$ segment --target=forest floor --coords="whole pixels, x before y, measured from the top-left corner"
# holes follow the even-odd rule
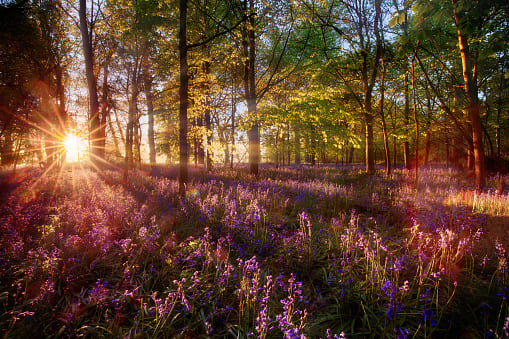
[[[56,173],[45,173],[35,168],[0,174],[0,335],[5,338],[30,337],[118,337],[141,338],[169,337],[294,338],[509,338],[509,194],[495,194],[498,178],[489,178],[486,191],[478,195],[463,174],[440,166],[421,169],[418,186],[413,182],[413,173],[398,169],[388,178],[381,172],[369,177],[360,166],[292,166],[278,169],[262,165],[259,178],[249,175],[246,167],[218,168],[209,173],[194,172],[185,197],[179,198],[174,169],[159,168],[150,174],[134,170],[125,183],[121,171],[107,170],[100,173],[74,165]]]

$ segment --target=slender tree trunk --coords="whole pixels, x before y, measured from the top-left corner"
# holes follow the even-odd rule
[[[180,77],[179,100],[180,98],[179,109],[179,174],[178,178],[179,186],[179,195],[184,196],[186,190],[186,186],[188,182],[188,169],[189,153],[187,137],[188,123],[187,111],[188,109],[188,85],[189,81],[188,68],[188,61],[187,56],[188,52],[187,37],[187,0],[179,0],[179,15],[180,13],[178,38],[179,42],[179,55]]]
[[[379,24],[381,24],[381,0],[375,0],[375,12],[373,29],[376,37],[376,53],[374,57],[373,67],[369,81],[367,69],[368,66],[367,55],[365,51],[363,51],[363,61],[362,72],[364,92],[364,112],[366,143],[366,172],[371,174],[375,173],[374,137],[373,132],[373,119],[374,121],[372,106],[372,94],[373,88],[378,72],[379,63],[383,52],[383,46],[381,37]]]
[[[213,166],[212,159],[212,134],[211,113],[211,109],[210,86],[209,80],[210,76],[210,62],[206,61],[203,66],[205,75],[207,80],[206,87],[207,85],[207,91],[205,101],[205,113],[204,111],[205,126],[206,134],[205,132],[206,148],[206,167],[207,171],[211,171]]]
[[[126,128],[125,154],[125,161],[124,178],[126,182],[129,169],[133,166],[134,160],[133,151],[134,139],[135,119],[137,107],[137,100],[138,92],[137,85],[134,80],[131,86],[131,91],[129,99],[128,108],[128,120]]]
[[[111,115],[109,115],[108,118],[108,124],[111,135],[113,140],[115,152],[117,157],[122,157],[118,141],[114,128],[112,121]]]
[[[135,107],[136,107],[135,112],[136,112],[135,116],[134,125],[134,135],[133,133],[134,139],[133,137],[134,143],[134,158],[136,162],[136,163],[140,168],[141,164],[141,146],[142,132],[139,119],[140,118],[138,108],[137,102],[136,100]]]
[[[124,136],[118,115],[116,109],[113,109],[115,116],[115,122],[120,135],[120,140],[123,142],[124,146],[123,144],[124,150],[126,146],[125,145],[127,138],[125,137]]]
[[[231,118],[231,140],[232,144],[231,151],[230,168],[233,168],[234,157],[235,143],[235,129],[236,107],[237,103],[235,97],[235,90],[236,86],[237,85],[233,84],[232,89],[232,97]]]
[[[210,96],[209,98],[208,96],[206,106],[207,104],[207,108],[205,112],[205,120],[206,136],[205,134],[206,140],[206,167],[207,171],[211,171],[213,166],[212,153],[212,137],[213,139],[212,130],[211,114],[210,105]]]
[[[207,135],[208,131],[206,130],[204,135],[203,133],[204,121],[203,116],[199,116],[195,121],[195,125],[198,126],[199,133],[195,137],[195,164],[198,163],[201,165],[205,165],[205,159],[204,138],[207,140]],[[204,104],[207,105],[207,103]]]
[[[97,164],[97,161],[100,156],[100,150],[99,136],[98,134],[100,125],[99,112],[99,104],[97,90],[97,81],[94,72],[94,57],[92,45],[92,36],[88,26],[86,10],[86,0],[80,0],[79,5],[80,30],[82,38],[82,44],[84,56],[87,84],[89,96],[89,135],[91,146],[91,161]]]
[[[63,78],[63,69],[61,65],[59,59],[56,69],[56,95],[58,100],[58,104],[57,108],[58,112],[58,117],[60,125],[60,137],[64,138],[68,132],[68,116],[65,108],[66,104],[65,90]],[[66,161],[66,153],[61,141],[59,143],[59,155],[60,153],[59,162],[59,166],[62,166]]]
[[[316,156],[317,151],[315,130],[315,126],[311,123],[310,128],[310,147],[311,165],[314,166],[316,165],[316,161],[317,155]]]
[[[409,114],[410,110],[409,101],[410,101],[409,96],[409,86],[408,73],[406,70],[404,77],[404,120],[405,126],[409,126]],[[405,140],[403,144],[404,165],[406,169],[410,169],[411,168],[410,159],[410,153],[409,148],[408,135],[406,135]]]
[[[301,164],[301,152],[300,133],[298,127],[295,127],[294,130],[295,145],[294,149],[295,153],[295,164]]]
[[[354,159],[354,153],[355,149],[354,146],[351,146],[349,152],[348,160],[348,164],[352,164]]]
[[[99,130],[98,131],[98,138],[99,138],[98,142],[99,146],[98,153],[101,158],[105,159],[106,139],[106,131],[107,115],[108,117],[110,107],[109,102],[109,90],[108,86],[109,68],[108,61],[105,62],[103,69],[103,81],[102,90],[101,107],[100,111],[101,113]]]
[[[503,85],[504,77],[504,73],[500,71],[500,79],[498,91],[497,113],[497,117],[496,119],[497,123],[496,132],[497,157],[500,158],[501,145],[500,120],[501,113],[502,107],[502,97],[504,88]]]
[[[144,86],[146,102],[147,107],[148,127],[147,133],[148,137],[149,151],[149,161],[151,165],[155,165],[156,163],[155,137],[154,132],[154,114],[152,86],[152,79],[150,73],[148,56],[144,63]]]
[[[389,144],[389,140],[388,136],[384,110],[385,79],[385,62],[383,50],[382,49],[381,66],[381,70],[380,93],[380,113],[381,117],[382,127],[384,142],[385,160],[386,170],[386,175],[390,177],[391,171],[391,164]]]
[[[290,137],[291,139],[290,133],[291,135],[290,126],[289,124],[286,125],[287,135],[287,164],[290,165],[291,161],[291,144]]]
[[[277,131],[276,130],[275,141],[274,147],[275,149],[275,165],[277,169],[279,166],[279,153],[278,149],[279,145],[278,138],[279,140],[279,127]]]
[[[255,74],[255,64],[256,54],[255,33],[254,29],[255,25],[254,15],[248,16],[248,8],[250,13],[255,11],[253,0],[249,0],[249,8],[248,5],[248,0],[245,0],[244,3],[246,19],[246,26],[243,41],[243,54],[245,59],[244,70],[244,85],[248,111],[248,115],[251,119],[251,125],[247,132],[249,145],[248,144],[249,157],[250,173],[257,176],[259,172],[260,152],[260,144],[259,121],[257,114],[257,102]]]
[[[375,171],[374,150],[373,118],[371,104],[371,95],[367,95],[364,103],[365,107],[364,119],[365,127],[365,134],[366,156],[366,172],[372,175]]]
[[[449,144],[449,139],[447,131],[446,134],[446,139],[445,143],[446,149],[446,167],[448,170],[449,166],[450,159]]]
[[[476,82],[475,65],[474,59],[470,53],[467,37],[465,33],[461,28],[462,24],[463,14],[459,12],[455,9],[454,13],[457,29],[460,53],[462,61],[463,74],[465,91],[467,96],[467,110],[472,126],[472,135],[474,152],[475,170],[475,184],[478,191],[484,189],[486,183],[485,158],[482,137],[482,124],[480,116],[480,105],[478,97],[478,90]],[[457,0],[452,0],[453,5],[456,5]]]
[[[414,62],[414,58],[413,56],[411,65],[412,77],[412,93],[413,111],[415,127],[415,185],[417,188],[418,184],[419,156],[419,123],[417,115],[417,105],[416,98],[415,83]]]
[[[393,168],[396,168],[397,162],[397,140],[396,136],[393,136]]]
[[[221,137],[222,141],[224,141],[225,146],[224,153],[224,166],[225,166],[229,165],[230,159],[230,151],[228,142],[226,138],[225,137]]]

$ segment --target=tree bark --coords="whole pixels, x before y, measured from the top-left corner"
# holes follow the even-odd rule
[[[179,29],[178,33],[179,49],[180,84],[179,93],[179,171],[178,179],[179,185],[179,195],[184,196],[186,191],[186,187],[188,182],[188,169],[189,153],[187,137],[188,125],[187,127],[188,121],[187,113],[188,107],[188,87],[189,83],[188,66],[188,61],[187,57],[188,53],[187,36],[187,8],[188,4],[187,0],[179,0]]]
[[[408,73],[409,72],[405,71],[404,80],[404,120],[405,126],[409,126],[409,114],[410,110],[409,101],[410,101],[409,96],[409,88]],[[408,136],[406,136],[403,145],[404,165],[406,169],[410,169],[411,168],[410,161],[410,156]]]
[[[414,61],[414,57],[412,57],[411,72],[412,70],[412,93],[413,111],[415,127],[415,186],[417,187],[418,183],[419,157],[419,123],[417,115],[417,104],[416,99],[415,82]]]
[[[253,0],[249,0],[249,7],[248,0],[244,0],[245,22],[245,28],[243,32],[243,55],[245,60],[244,65],[244,85],[248,111],[248,115],[251,120],[251,125],[247,132],[248,136],[248,148],[250,173],[257,176],[259,172],[260,152],[260,144],[259,121],[257,114],[257,102],[255,74],[255,64],[256,54],[255,33],[254,29],[255,25],[254,15],[248,15],[248,11],[253,13],[255,10]]]
[[[480,105],[478,97],[478,90],[476,81],[475,66],[474,58],[470,53],[466,32],[462,28],[462,24],[463,14],[455,9],[454,14],[457,30],[463,72],[464,86],[467,97],[467,110],[472,126],[472,135],[474,152],[475,172],[475,184],[478,191],[484,189],[486,182],[485,160],[484,149],[482,139],[482,124],[480,116]],[[456,5],[457,0],[452,0],[453,5]]]
[[[144,85],[146,102],[147,106],[148,128],[147,133],[148,137],[149,151],[149,161],[151,165],[155,165],[156,163],[155,137],[154,132],[154,111],[153,102],[152,83],[152,79],[150,74],[149,63],[148,57],[147,57],[144,64]]]
[[[295,139],[294,144],[295,160],[295,164],[301,164],[301,149],[300,132],[297,126],[294,129],[294,137]]]
[[[98,141],[99,147],[98,152],[101,158],[105,158],[106,135],[106,131],[107,115],[108,117],[110,107],[109,102],[109,90],[108,86],[109,68],[108,61],[106,61],[103,68],[103,79],[102,92],[101,107],[100,111],[101,113],[100,120],[100,124],[98,132],[98,136],[99,140]]]
[[[206,152],[205,157],[207,162],[205,163],[207,171],[211,171],[213,166],[212,159],[212,135],[211,112],[210,86],[209,80],[210,74],[210,62],[206,61],[203,66],[204,67],[204,71],[206,78],[206,87],[207,91],[205,101],[205,111],[204,115],[206,134],[205,132],[206,148]]]
[[[382,33],[377,35],[377,39],[382,40],[378,43],[381,45],[381,68],[380,91],[380,113],[382,125],[382,129],[384,142],[385,160],[386,170],[386,175],[390,177],[391,171],[391,164],[389,144],[389,140],[385,118],[384,107],[385,85],[385,75],[386,71],[385,66],[385,58],[383,42],[383,34],[383,30],[380,30]]]
[[[232,142],[231,153],[230,164],[230,168],[233,168],[234,155],[235,145],[235,125],[236,111],[236,107],[237,103],[235,97],[235,88],[238,87],[234,84],[232,88],[232,97],[231,118],[231,138]]]
[[[91,146],[91,160],[93,163],[97,163],[100,157],[100,139],[98,134],[100,125],[99,112],[99,104],[97,90],[97,80],[94,73],[94,55],[92,45],[92,36],[88,26],[86,8],[86,0],[80,0],[79,5],[80,30],[82,38],[82,44],[85,62],[85,67],[89,99],[89,135]]]

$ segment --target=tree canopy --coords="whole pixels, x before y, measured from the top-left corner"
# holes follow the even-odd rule
[[[215,163],[249,162],[251,174],[257,175],[259,163],[267,162],[282,166],[293,163],[365,163],[367,173],[374,173],[377,164],[385,164],[388,175],[392,166],[402,165],[417,172],[418,166],[434,161],[472,170],[478,190],[482,189],[488,172],[506,171],[509,154],[508,43],[509,37],[507,1],[439,0],[376,0],[306,1],[211,0],[189,1],[19,0],[0,3],[0,161],[3,166],[38,163],[48,168],[61,166],[65,160],[64,139],[68,135],[85,130],[83,142],[97,168],[109,164],[123,164],[126,176],[134,166],[180,162],[181,192],[185,191],[188,165],[193,162],[210,170]]]

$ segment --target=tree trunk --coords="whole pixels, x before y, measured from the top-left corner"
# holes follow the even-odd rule
[[[295,164],[301,164],[301,149],[300,136],[300,132],[298,128],[296,127],[294,131],[295,145],[294,149],[295,153]]]
[[[110,107],[109,102],[109,92],[108,85],[109,69],[108,62],[107,60],[103,68],[103,82],[102,89],[101,110],[100,124],[98,132],[98,138],[99,138],[98,142],[99,146],[98,153],[101,158],[105,158],[106,138],[106,131],[107,115],[108,117]]]
[[[353,146],[351,146],[349,151],[348,160],[348,164],[352,164],[354,159],[354,155],[355,147]]]
[[[205,113],[205,120],[206,136],[205,134],[206,142],[206,167],[207,171],[211,171],[213,166],[212,153],[212,130],[210,103],[210,97],[208,97],[207,100],[206,105],[207,107]]]
[[[447,132],[446,133],[446,139],[445,143],[446,149],[446,167],[448,170],[449,166],[450,159],[449,144],[449,140]]]
[[[478,97],[478,90],[476,80],[475,67],[475,63],[474,59],[470,53],[466,34],[461,27],[463,14],[459,12],[455,9],[454,14],[457,30],[463,72],[464,86],[467,97],[467,110],[472,126],[472,135],[474,152],[475,172],[475,184],[478,191],[484,189],[486,183],[485,164],[485,158],[482,137],[482,124],[480,116],[480,105]],[[454,6],[458,0],[452,0]]]
[[[109,115],[108,118],[108,123],[110,132],[113,140],[115,153],[114,151],[116,157],[120,158],[122,157],[118,141],[114,128],[113,124],[111,120],[111,115]]]
[[[206,131],[205,135],[206,145],[206,163],[205,163],[207,171],[211,171],[213,166],[212,161],[212,135],[211,114],[211,110],[210,87],[209,79],[210,75],[210,62],[206,61],[203,66],[204,68],[204,72],[206,77],[206,81],[207,91],[205,101],[205,111],[204,115],[205,123],[205,129]]]
[[[257,114],[257,103],[255,73],[255,62],[256,54],[255,33],[254,29],[255,25],[254,15],[247,16],[248,8],[247,0],[245,0],[244,4],[246,27],[243,33],[244,37],[242,42],[243,46],[243,55],[245,59],[244,68],[244,79],[245,95],[247,103],[248,115],[251,120],[251,125],[247,132],[249,145],[248,146],[250,173],[257,176],[259,172],[260,152],[260,144],[259,121]],[[253,0],[249,0],[249,12],[254,12],[255,10]]]
[[[206,134],[203,134],[203,126],[204,128],[203,116],[200,115],[200,116],[196,118],[195,122],[195,126],[197,126],[199,132],[195,135],[194,139],[195,143],[195,164],[205,165],[205,162],[204,137],[206,141],[207,137]]]
[[[63,69],[61,65],[59,60],[56,66],[56,95],[58,99],[58,104],[57,108],[58,112],[58,117],[60,124],[60,135],[61,139],[65,138],[68,132],[68,118],[65,106],[66,106],[65,88],[63,78]],[[61,141],[60,140],[59,145],[60,150],[59,151],[60,156],[59,158],[60,162],[60,166],[66,162],[66,153]]]
[[[414,58],[412,58],[411,71],[412,69],[412,93],[413,111],[415,127],[415,185],[417,188],[418,182],[419,159],[419,124],[417,114],[417,105],[416,98],[415,83],[414,62]]]
[[[187,111],[188,109],[188,86],[189,82],[187,53],[188,55],[187,34],[187,0],[179,0],[179,15],[180,13],[178,38],[179,42],[179,64],[180,68],[179,109],[179,174],[178,178],[179,186],[179,195],[184,196],[186,190],[186,186],[188,182],[188,169],[189,153],[187,137],[188,123]]]
[[[384,108],[385,80],[385,62],[383,50],[382,49],[381,66],[381,70],[380,93],[380,113],[381,117],[382,127],[384,142],[385,160],[386,170],[386,175],[390,177],[391,171],[391,164],[389,144],[389,140],[388,136],[386,123],[385,119]]]
[[[155,137],[154,132],[154,111],[153,102],[152,83],[152,79],[150,73],[148,56],[144,64],[144,85],[145,95],[147,107],[148,127],[147,133],[148,137],[149,151],[149,161],[151,165],[155,165],[156,163]]]
[[[316,157],[317,159],[316,150],[316,142],[315,127],[311,122],[310,129],[310,155],[311,159],[310,159],[312,167],[316,165]]]
[[[124,181],[128,180],[127,179],[128,171],[132,166],[134,162],[133,151],[134,138],[135,118],[136,112],[137,90],[137,86],[133,83],[131,86],[131,91],[129,99],[128,108],[128,120],[126,128],[125,153],[125,158]]]
[[[374,150],[373,118],[371,104],[371,95],[367,95],[364,103],[365,105],[364,119],[365,127],[365,135],[366,157],[366,172],[372,175],[375,171]]]
[[[232,97],[231,118],[231,140],[232,144],[230,164],[230,168],[233,168],[234,155],[235,145],[235,125],[236,111],[236,107],[237,103],[235,97],[235,91],[236,85],[233,85],[232,90]]]
[[[80,0],[79,5],[80,30],[82,38],[82,44],[84,56],[86,76],[89,96],[89,135],[91,146],[91,160],[93,163],[97,163],[101,154],[99,150],[100,146],[98,133],[100,125],[99,112],[99,104],[97,92],[97,81],[94,72],[94,57],[92,45],[92,35],[88,28],[86,9],[86,0]]]
[[[409,126],[409,114],[410,110],[409,103],[410,99],[409,98],[409,88],[408,73],[406,70],[404,78],[404,120],[405,126]],[[411,168],[410,159],[410,153],[409,148],[408,135],[406,135],[405,138],[404,144],[403,144],[404,165],[406,169],[410,169]]]
[[[135,110],[134,131],[134,158],[138,166],[141,166],[141,146],[142,132],[139,119],[140,118],[138,108],[137,101],[136,99],[135,106]]]
[[[396,168],[397,162],[397,140],[396,136],[393,136],[393,168]]]

